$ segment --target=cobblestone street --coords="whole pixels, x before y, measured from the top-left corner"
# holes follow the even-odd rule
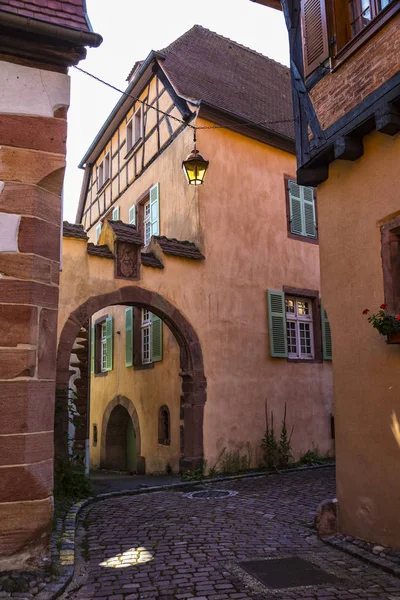
[[[319,501],[335,496],[334,468],[228,481],[206,485],[205,490],[228,490],[236,493],[228,497],[206,498],[191,498],[186,491],[171,491],[115,498],[94,504],[86,511],[85,521],[80,525],[79,544],[80,557],[75,578],[63,596],[64,600],[136,600],[143,599],[166,600],[200,600],[311,599],[330,600],[375,599],[400,600],[400,580],[331,547],[316,538],[312,525],[316,507]],[[336,578],[334,582],[308,586],[275,589],[269,588],[247,573],[242,563],[253,559],[268,559],[299,555],[322,569],[327,579]]]

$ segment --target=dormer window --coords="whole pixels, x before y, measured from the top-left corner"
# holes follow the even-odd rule
[[[111,174],[111,168],[110,153],[108,152],[100,163],[97,168],[97,186],[98,192],[102,188],[107,181],[110,180]]]
[[[143,138],[143,109],[142,104],[134,114],[132,118],[128,121],[127,126],[127,131],[126,135],[127,143],[127,153]]]

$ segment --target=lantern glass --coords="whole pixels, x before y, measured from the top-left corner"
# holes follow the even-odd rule
[[[209,162],[204,159],[199,153],[198,151],[193,151],[182,164],[187,180],[190,185],[200,185],[203,183],[208,166]]]

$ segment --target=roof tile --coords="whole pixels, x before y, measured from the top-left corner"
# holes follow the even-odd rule
[[[204,260],[206,258],[204,256],[193,242],[185,241],[180,241],[174,238],[168,238],[164,236],[153,236],[155,241],[158,243],[164,253],[185,258],[188,258],[200,260]]]
[[[143,245],[143,241],[141,236],[135,225],[128,224],[123,222],[119,220],[120,221],[108,221],[118,241],[136,244],[141,246]]]
[[[23,16],[28,16],[32,18],[52,24],[65,26],[87,32],[91,31],[90,25],[84,7],[84,0],[64,0],[61,2],[57,0],[0,0],[0,11],[4,11]]]
[[[156,254],[152,253],[148,252],[149,253],[141,253],[141,261],[144,266],[148,266],[150,267],[164,269],[164,266],[155,255]]]
[[[63,225],[63,236],[66,237],[72,237],[85,240],[88,240],[88,237],[84,229],[82,224],[72,224],[64,220]]]
[[[112,253],[107,245],[96,245],[92,243],[88,243],[87,246],[87,252],[88,254],[100,257],[115,259],[115,255]]]

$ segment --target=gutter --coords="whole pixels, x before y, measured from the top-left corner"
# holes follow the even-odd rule
[[[64,41],[69,42],[74,45],[82,46],[97,47],[102,43],[103,39],[101,35],[91,32],[86,32],[66,26],[60,26],[28,17],[0,10],[0,25],[34,34],[42,35]]]

